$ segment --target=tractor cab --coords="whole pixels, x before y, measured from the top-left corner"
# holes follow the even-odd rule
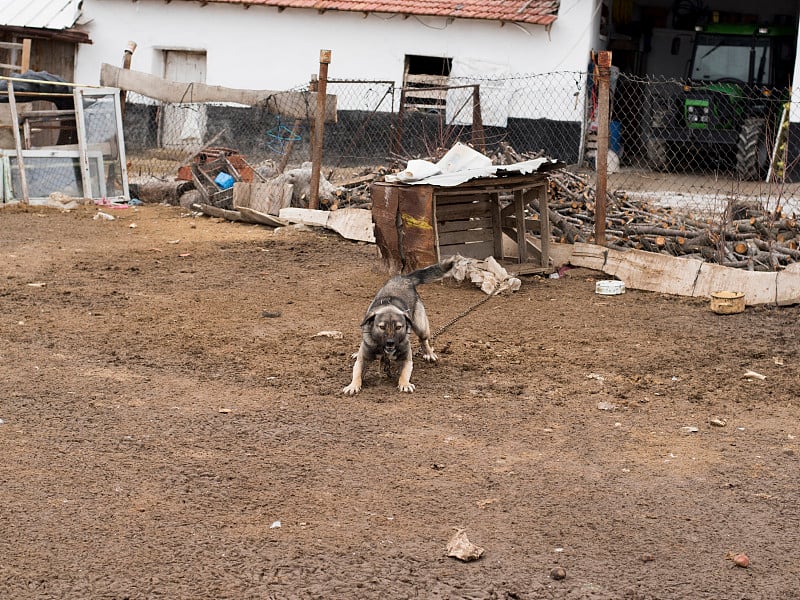
[[[691,164],[701,156],[712,157],[724,167],[727,163],[744,180],[759,179],[766,173],[769,161],[768,143],[775,130],[783,104],[787,99],[793,68],[796,34],[792,29],[784,27],[765,27],[741,24],[710,24],[697,27],[685,85],[665,89],[654,89],[649,98],[650,121],[645,125],[648,159],[654,168],[665,170]]]

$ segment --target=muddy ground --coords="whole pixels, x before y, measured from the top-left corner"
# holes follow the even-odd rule
[[[191,216],[178,207],[148,206],[114,211],[115,221],[94,220],[94,206],[67,213],[46,209],[0,209],[0,599],[403,599],[787,599],[800,597],[798,454],[800,427],[800,307],[749,308],[741,315],[717,316],[705,302],[631,290],[613,298],[593,293],[600,273],[574,268],[562,280],[525,277],[520,292],[490,300],[448,328],[434,342],[442,357],[437,365],[417,363],[412,379],[418,391],[401,395],[373,366],[358,397],[344,397],[364,310],[382,281],[374,247],[344,240],[331,233],[268,228]],[[473,285],[450,282],[420,288],[435,330],[484,296]],[[459,527],[486,552],[474,563],[446,557],[446,543]],[[747,553],[750,567],[737,567],[731,556]],[[344,339],[314,336],[335,329]],[[567,573],[560,581],[550,576],[557,566]],[[749,369],[765,376],[763,380],[743,377]]]

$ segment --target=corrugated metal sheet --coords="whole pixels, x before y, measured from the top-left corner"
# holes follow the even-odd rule
[[[82,0],[0,0],[0,26],[7,26],[43,29],[61,30],[71,28],[75,23],[80,15]]]
[[[490,158],[458,141],[436,164],[421,160],[413,160],[409,162],[407,169],[395,175],[386,175],[385,180],[392,183],[403,183],[411,185],[428,185],[444,187],[454,187],[476,178],[490,178],[508,175],[525,175],[547,170],[561,165],[557,160],[544,157],[508,165],[493,165]]]

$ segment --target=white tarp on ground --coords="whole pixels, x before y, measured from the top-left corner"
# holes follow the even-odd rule
[[[508,165],[493,165],[490,158],[464,144],[458,142],[436,163],[418,159],[409,161],[405,170],[394,175],[387,175],[384,179],[388,182],[406,183],[411,185],[422,184],[446,187],[456,186],[472,179],[487,177],[495,177],[499,174],[528,174],[536,172],[545,164],[555,164],[559,161],[548,158],[539,158]]]

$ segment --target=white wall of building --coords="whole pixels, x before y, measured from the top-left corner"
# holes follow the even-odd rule
[[[318,69],[319,49],[331,49],[330,78],[394,80],[399,86],[402,82],[405,55],[412,54],[478,60],[505,66],[509,74],[547,73],[558,71],[585,71],[591,49],[598,49],[596,31],[597,0],[564,0],[556,23],[547,31],[543,26],[504,24],[496,22],[430,17],[409,17],[330,11],[320,14],[314,10],[287,9],[280,13],[277,8],[210,3],[204,6],[197,2],[150,0],[84,0],[83,13],[89,21],[85,26],[94,43],[80,46],[77,58],[76,81],[91,84],[98,83],[101,63],[121,65],[123,51],[129,39],[138,43],[130,68],[162,76],[164,49],[202,50],[207,53],[207,84],[243,88],[284,90],[304,86]]]

